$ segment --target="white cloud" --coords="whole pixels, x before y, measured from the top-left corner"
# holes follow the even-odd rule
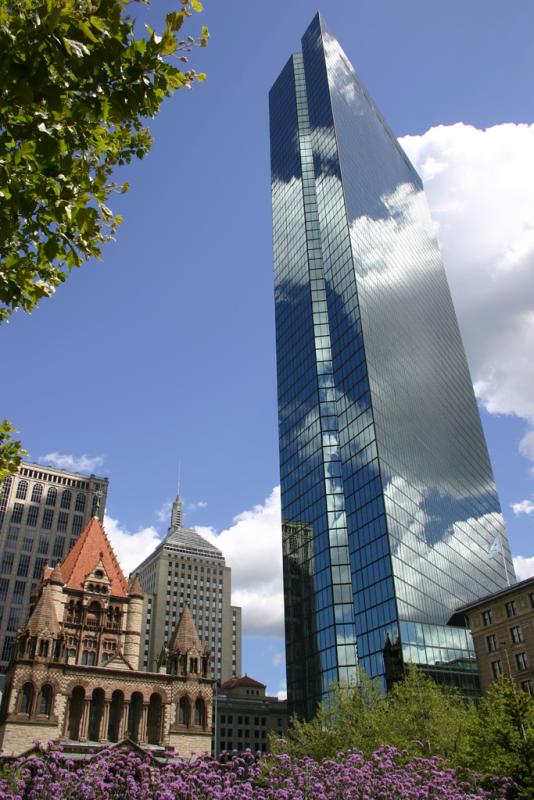
[[[284,680],[280,682],[280,687],[277,693],[278,700],[286,700],[287,698],[287,685],[285,680]]]
[[[243,623],[244,635],[267,635],[284,636],[283,610],[280,488],[276,487],[265,502],[237,515],[232,526],[218,534],[213,528],[195,526],[197,531],[221,550],[225,556],[227,565],[232,568],[232,603],[243,607]]]
[[[522,455],[533,460],[534,460],[534,430],[528,432],[521,440],[519,446],[519,450]]]
[[[168,500],[163,503],[161,507],[156,513],[156,518],[158,522],[170,524],[172,507],[172,501]]]
[[[60,469],[69,470],[77,472],[87,472],[91,473],[98,467],[102,466],[104,462],[104,456],[100,455],[91,457],[84,454],[80,456],[75,456],[71,454],[63,454],[56,451],[38,457],[37,461],[43,464],[54,466]]]
[[[188,504],[186,508],[190,511],[193,511],[206,508],[208,505],[207,501],[200,500],[200,501],[193,502]]]
[[[157,530],[152,526],[142,528],[135,532],[131,532],[122,527],[119,521],[105,514],[104,521],[104,528],[113,547],[126,578],[156,547],[161,542]]]
[[[281,651],[278,651],[278,650],[273,653],[272,658],[273,666],[278,667],[284,664],[285,664],[285,654]]]
[[[513,558],[517,578],[521,581],[534,576],[534,557],[517,556]]]
[[[400,142],[422,177],[437,231],[470,365],[477,396],[490,413],[518,415],[534,426],[534,359],[531,352],[534,339],[534,197],[532,193],[532,176],[534,172],[534,124],[502,124],[483,130],[459,123],[454,125],[432,128],[423,135],[403,137]],[[530,431],[522,440],[521,453],[534,460],[534,431]]]
[[[516,516],[523,514],[528,514],[526,515],[534,514],[534,503],[530,500],[526,499],[520,502],[512,504],[512,510]]]

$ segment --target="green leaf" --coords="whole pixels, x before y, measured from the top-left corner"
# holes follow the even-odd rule
[[[184,12],[173,12],[166,15],[166,23],[170,29],[170,30],[175,32],[179,30],[182,26],[184,22],[186,16]]]
[[[63,41],[68,53],[73,55],[77,57],[77,58],[81,58],[85,55],[89,55],[89,51],[85,44],[81,42],[65,37],[64,36]]]

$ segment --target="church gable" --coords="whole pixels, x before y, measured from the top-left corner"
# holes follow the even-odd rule
[[[112,596],[126,597],[128,593],[128,584],[101,523],[99,519],[93,517],[77,541],[67,555],[61,566],[61,570],[67,588],[79,590],[83,590],[89,575],[96,576],[96,571],[103,571],[105,578],[97,580],[104,585],[108,580]]]

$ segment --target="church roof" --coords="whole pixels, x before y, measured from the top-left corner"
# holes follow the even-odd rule
[[[225,682],[220,686],[220,690],[223,690],[242,686],[244,687],[261,688],[265,689],[266,685],[261,683],[246,675],[238,678],[231,679]]]
[[[31,636],[38,636],[47,630],[53,635],[57,635],[60,631],[60,627],[56,612],[54,603],[49,591],[46,586],[42,592],[32,613],[29,619],[26,627]]]
[[[205,650],[201,642],[194,622],[188,606],[185,606],[171,642],[170,651],[185,654],[195,648],[199,653]]]
[[[67,588],[82,590],[86,578],[101,560],[111,583],[111,594],[115,596],[128,596],[128,584],[100,520],[94,516],[69,552],[61,565],[61,571]]]
[[[194,530],[180,526],[170,530],[163,543],[164,547],[168,545],[179,547],[181,549],[195,552],[200,555],[204,555],[221,558],[223,557],[222,552]]]

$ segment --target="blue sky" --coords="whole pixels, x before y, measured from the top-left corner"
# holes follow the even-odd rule
[[[193,65],[209,74],[205,84],[169,100],[153,124],[154,147],[147,159],[123,171],[131,191],[109,203],[126,217],[115,242],[105,247],[103,263],[87,264],[30,317],[18,313],[2,331],[2,412],[16,423],[32,458],[58,463],[58,455],[92,458],[95,472],[109,476],[108,525],[120,556],[132,559],[152,545],[165,528],[166,504],[175,494],[179,462],[187,522],[221,534],[240,600],[246,605],[244,670],[278,692],[283,681],[276,491],[278,477],[267,92],[317,9],[315,2],[287,0],[225,4],[206,0],[204,13],[190,21],[189,30],[206,23],[213,34],[208,48],[193,54]],[[529,183],[534,169],[532,92],[534,8],[531,2],[399,0],[328,0],[320,9],[363,81],[425,179],[465,340],[514,555],[534,557],[534,435],[528,437],[534,423],[534,214]],[[138,13],[153,23],[174,5],[157,0]]]

